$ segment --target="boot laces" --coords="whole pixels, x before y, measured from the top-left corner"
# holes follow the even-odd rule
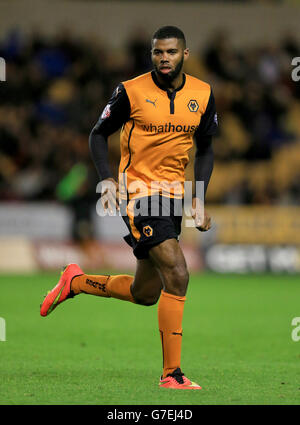
[[[184,384],[184,380],[183,378],[184,374],[182,373],[180,368],[175,369],[172,373],[167,375],[167,376],[173,377],[179,384]]]

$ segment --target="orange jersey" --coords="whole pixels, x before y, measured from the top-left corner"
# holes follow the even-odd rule
[[[100,126],[112,129],[106,133],[111,133],[122,125],[120,138],[121,156],[119,167],[119,180],[121,196],[139,193],[139,196],[167,191],[171,187],[171,196],[181,196],[185,177],[185,171],[189,158],[189,151],[192,147],[195,134],[202,136],[214,134],[216,129],[216,118],[214,101],[210,85],[190,75],[183,74],[183,84],[171,93],[158,83],[154,70],[122,83],[118,87],[109,103],[102,113]],[[104,121],[116,123],[113,125],[109,124]]]

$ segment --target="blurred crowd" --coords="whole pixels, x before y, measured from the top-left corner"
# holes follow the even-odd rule
[[[292,58],[300,57],[300,45],[291,34],[286,34],[278,44],[265,43],[240,49],[234,48],[226,31],[221,30],[208,40],[207,49],[199,55],[198,60],[203,69],[199,69],[198,75],[204,75],[204,79],[212,84],[215,95],[221,130],[220,135],[214,142],[216,165],[209,195],[210,199],[215,202],[241,204],[300,204],[300,82],[294,81],[291,76],[293,69],[291,65]]]
[[[88,136],[116,85],[120,82],[147,71],[151,70],[150,51],[150,36],[139,31],[132,33],[121,51],[114,51],[107,43],[91,38],[79,38],[65,30],[52,39],[35,32],[26,36],[18,31],[12,31],[0,41],[0,56],[6,59],[6,82],[0,82],[0,200],[58,200],[74,206],[78,216],[85,215],[87,210],[98,198],[96,191],[97,177],[88,149]],[[214,91],[220,123],[220,133],[214,141],[215,167],[207,197],[209,202],[225,204],[299,204],[300,194],[300,82],[294,82],[291,77],[291,59],[300,55],[300,46],[291,35],[286,35],[278,45],[261,44],[241,49],[234,48],[229,34],[221,30],[208,38],[205,51],[193,52],[185,71],[210,83]],[[119,156],[118,134],[111,138],[110,160],[113,172],[117,175]],[[187,168],[187,178],[192,178],[192,167]]]

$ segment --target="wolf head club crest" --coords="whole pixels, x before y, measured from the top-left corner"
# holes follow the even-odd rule
[[[188,107],[191,112],[197,112],[199,108],[198,102],[195,100],[191,99],[188,104]]]

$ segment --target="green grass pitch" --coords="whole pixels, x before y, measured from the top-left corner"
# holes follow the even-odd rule
[[[281,275],[237,275],[197,274],[191,276],[184,313],[183,336],[182,369],[187,376],[202,385],[203,391],[177,391],[157,388],[162,365],[160,339],[157,324],[157,306],[144,307],[112,299],[106,299],[83,294],[59,306],[49,317],[43,318],[39,316],[39,306],[44,294],[55,285],[60,274],[42,273],[30,275],[0,275],[0,316],[6,321],[6,341],[0,341],[0,404],[59,404],[140,405],[263,404],[300,404],[300,343],[292,340],[292,318],[300,316],[300,285],[299,276]]]

